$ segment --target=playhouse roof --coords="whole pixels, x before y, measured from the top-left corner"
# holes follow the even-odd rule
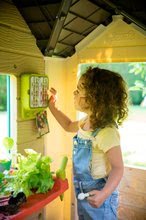
[[[129,24],[134,23],[142,29],[146,31],[146,4],[145,0],[82,0],[16,0],[11,0],[15,5],[18,9],[29,27],[33,35],[35,36],[37,44],[43,55],[48,56],[67,57],[73,55],[75,52],[75,46],[81,41],[90,33],[100,25],[108,26],[112,21],[112,15],[122,15],[125,22]]]

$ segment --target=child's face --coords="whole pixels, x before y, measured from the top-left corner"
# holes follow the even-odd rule
[[[73,92],[74,96],[74,105],[76,110],[87,113],[88,106],[87,105],[86,101],[85,90],[83,85],[83,81],[82,77],[81,77],[78,82],[77,87],[77,89]]]

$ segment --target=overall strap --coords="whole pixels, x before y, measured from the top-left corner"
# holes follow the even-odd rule
[[[101,130],[101,128],[97,128],[92,132],[92,136],[95,137],[96,137],[97,133]]]
[[[114,125],[118,130],[118,124],[115,122],[114,121]]]

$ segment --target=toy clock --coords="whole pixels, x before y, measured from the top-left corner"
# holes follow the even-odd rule
[[[22,74],[21,77],[21,115],[22,119],[31,119],[36,118],[37,113],[41,112],[42,111],[47,107],[48,103],[48,96],[47,92],[49,85],[49,81],[47,76],[46,75],[36,74]]]

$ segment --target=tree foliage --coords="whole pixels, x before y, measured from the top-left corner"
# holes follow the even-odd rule
[[[129,64],[131,67],[130,71],[128,72],[136,75],[140,75],[141,76],[141,80],[137,80],[135,81],[135,85],[130,88],[130,90],[138,90],[142,91],[142,95],[143,97],[146,96],[146,85],[145,87],[146,81],[146,64],[144,63],[133,63]]]
[[[0,75],[0,111],[6,111],[7,107],[7,76],[3,75]]]

